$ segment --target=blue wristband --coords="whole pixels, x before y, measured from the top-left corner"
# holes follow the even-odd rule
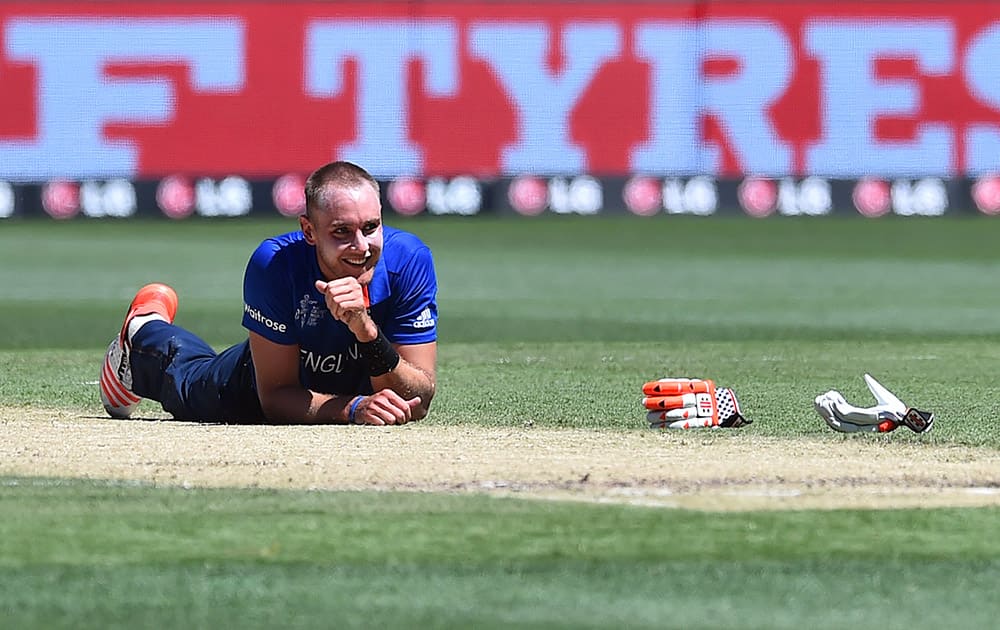
[[[349,404],[348,416],[349,422],[353,424],[356,423],[356,412],[357,408],[360,403],[364,398],[364,396],[358,396]]]

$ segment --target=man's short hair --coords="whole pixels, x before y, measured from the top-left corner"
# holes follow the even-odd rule
[[[330,187],[337,188],[352,188],[365,183],[370,184],[378,195],[380,191],[380,186],[373,176],[363,168],[353,163],[345,161],[336,161],[327,164],[315,170],[308,178],[305,184],[306,215],[311,217],[313,211],[324,207],[326,193]]]

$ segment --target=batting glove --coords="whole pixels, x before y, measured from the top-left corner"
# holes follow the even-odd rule
[[[718,387],[709,379],[668,377],[643,384],[643,405],[647,412],[647,420],[652,428],[668,429],[713,428],[740,427],[753,422],[744,417],[734,391],[730,388]]]
[[[814,402],[814,407],[823,419],[833,430],[846,433],[861,432],[870,432],[883,433],[890,432],[903,425],[918,433],[925,433],[933,429],[934,413],[907,406],[869,374],[863,374],[866,384],[878,403],[876,406],[863,408],[854,406],[847,402],[839,392],[832,390],[818,396]]]

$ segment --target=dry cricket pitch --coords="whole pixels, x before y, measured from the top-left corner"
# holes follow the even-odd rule
[[[819,438],[780,439],[753,435],[753,426],[726,434],[715,432],[600,431],[579,429],[491,428],[414,423],[400,427],[199,425],[158,419],[120,421],[51,410],[0,408],[0,476],[60,477],[143,482],[159,486],[232,487],[480,493],[527,498],[605,502],[705,510],[885,508],[1000,505],[1000,450],[934,444],[923,440],[830,435]]]

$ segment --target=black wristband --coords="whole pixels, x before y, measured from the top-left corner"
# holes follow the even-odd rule
[[[367,363],[370,376],[380,376],[393,370],[399,364],[400,356],[380,329],[377,338],[369,342],[358,342],[359,353],[363,360]]]

